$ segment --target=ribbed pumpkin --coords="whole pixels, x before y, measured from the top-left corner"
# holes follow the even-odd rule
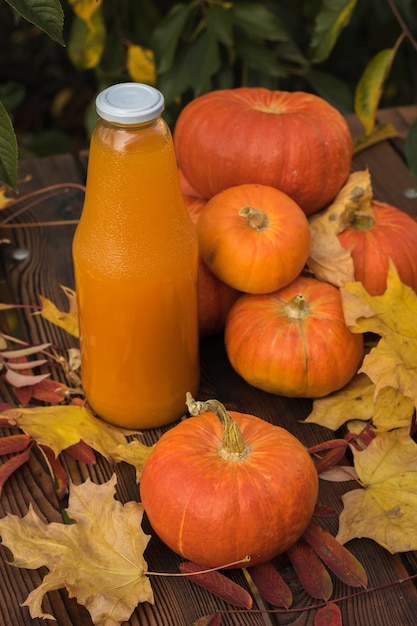
[[[324,207],[333,199],[348,177],[351,168],[352,152],[352,138],[346,122],[341,114],[325,100],[315,95],[303,92],[272,91],[261,87],[241,87],[234,89],[216,90],[198,97],[185,106],[178,118],[174,132],[174,143],[179,165],[192,187],[205,198],[209,198],[225,189],[239,184],[256,183],[273,186],[288,194],[297,202],[308,215]]]
[[[212,272],[224,282],[239,291],[250,293],[268,293],[283,287],[295,279],[302,270],[310,252],[311,236],[308,219],[299,206],[286,194],[270,186],[255,184],[243,184],[224,190],[207,201],[200,214],[197,224],[200,255]]]
[[[191,413],[198,415],[185,420],[162,435],[145,464],[140,485],[141,500],[153,530],[173,551],[185,558],[205,567],[220,567],[251,557],[248,563],[242,562],[242,567],[268,561],[294,544],[308,526],[314,510],[318,492],[318,479],[316,469],[305,447],[289,432],[252,415],[227,410],[215,400],[199,403],[189,399],[188,404]]]
[[[393,262],[403,283],[411,287],[417,292],[417,222],[398,208],[372,199],[368,212],[363,213],[359,210],[350,212],[350,225],[342,232],[338,234],[339,240],[344,249],[351,249],[351,256],[353,261],[355,280],[361,281],[371,295],[382,295],[385,291],[390,258]]]
[[[226,320],[225,343],[228,356],[233,368],[250,384],[265,391],[289,397],[306,397],[313,398],[325,396],[347,384],[356,372],[363,355],[363,335],[352,333],[345,324],[341,298],[338,288],[310,277],[300,276],[291,284],[275,293],[264,295],[242,295],[233,306]]]
[[[222,331],[224,326],[227,315],[232,305],[237,299],[240,294],[240,292],[226,284],[214,275],[203,260],[200,254],[198,266],[198,310],[199,332],[201,338],[213,335]],[[185,204],[193,222],[196,225],[202,210],[206,203],[204,199],[189,195],[184,195]]]

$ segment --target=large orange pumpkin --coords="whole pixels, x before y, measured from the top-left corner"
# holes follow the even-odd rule
[[[233,367],[247,382],[256,387],[283,396],[312,398],[325,396],[347,384],[356,372],[363,356],[363,338],[361,334],[354,334],[347,327],[344,319],[341,296],[337,287],[309,277],[301,276],[288,286],[274,293],[266,295],[242,295],[233,306],[226,320],[225,343],[228,356]]]
[[[199,333],[201,338],[213,335],[222,331],[224,327],[225,321],[229,310],[240,294],[240,292],[226,284],[214,275],[205,263],[200,254],[198,266],[198,303]],[[184,195],[185,204],[193,222],[196,225],[202,210],[206,203],[204,199],[189,195]]]
[[[323,99],[315,95],[303,92],[272,91],[261,87],[242,87],[237,89],[216,90],[198,97],[185,106],[178,118],[174,132],[174,144],[179,165],[192,187],[205,198],[209,198],[226,188],[245,183],[257,183],[274,186],[291,196],[308,215],[327,205],[333,199],[348,177],[351,168],[352,152],[352,138],[346,122],[341,114]]]
[[[307,218],[299,206],[286,194],[272,187],[258,184],[245,184],[226,189],[207,201],[201,212],[197,225],[200,255],[213,273],[224,282],[239,291],[250,293],[267,293],[279,289],[294,280],[302,270],[309,255],[311,243],[311,233]]]
[[[267,561],[291,547],[306,529],[313,514],[318,492],[318,479],[316,469],[305,447],[289,432],[252,415],[233,412],[227,413],[222,405],[215,400],[195,404],[192,400],[187,403],[192,414],[209,411],[186,420],[165,433],[158,441],[145,464],[140,485],[142,503],[155,533],[176,553],[204,567],[219,567],[240,561],[242,567]],[[247,557],[251,557],[248,563],[242,561]]]
[[[361,281],[371,295],[380,295],[385,292],[390,258],[393,262],[403,283],[411,287],[417,292],[417,224],[409,215],[397,208],[388,204],[372,200],[370,204],[370,210],[363,214],[360,210],[352,212],[350,216],[350,225],[342,232],[338,234],[339,240],[344,249],[350,249],[354,267],[355,280]]]

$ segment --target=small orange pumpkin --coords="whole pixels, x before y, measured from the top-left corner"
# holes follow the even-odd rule
[[[371,200],[369,209],[364,215],[360,210],[350,212],[350,225],[342,232],[337,235],[343,248],[350,249],[354,267],[355,280],[361,281],[371,295],[382,295],[385,291],[390,258],[393,262],[403,283],[411,287],[417,292],[417,223],[407,214],[398,208],[375,200]]]
[[[309,525],[318,496],[318,476],[314,465],[305,447],[289,432],[252,415],[228,411],[214,399],[201,404],[188,397],[187,403],[191,414],[198,415],[185,420],[162,435],[145,463],[140,485],[141,500],[149,520],[156,534],[175,552],[185,558],[205,567],[220,567],[242,560],[242,567],[268,561],[294,544]],[[243,562],[246,557],[250,557],[249,563]]]
[[[363,335],[350,332],[345,323],[339,288],[310,277],[300,276],[293,283],[274,293],[266,295],[242,295],[232,307],[226,320],[225,335],[226,350],[233,368],[250,384],[265,391],[289,397],[322,397],[341,388],[349,382],[356,372],[363,355]]]
[[[228,313],[232,305],[241,293],[227,285],[214,275],[199,255],[198,272],[198,302],[199,334],[201,338],[213,335],[220,332],[224,329],[225,321]],[[194,196],[184,195],[184,201],[193,222],[196,225],[202,210],[206,203],[205,200]]]
[[[239,291],[250,293],[269,293],[290,283],[302,270],[310,252],[311,236],[308,219],[299,206],[286,194],[272,187],[255,184],[245,184],[226,189],[207,201],[201,212],[197,225],[200,255],[213,273],[224,282]]]

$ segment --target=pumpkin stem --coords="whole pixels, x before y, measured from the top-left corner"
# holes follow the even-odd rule
[[[361,230],[367,230],[372,228],[375,224],[375,220],[372,214],[366,211],[358,209],[350,212],[349,217],[349,224],[355,228]]]
[[[248,226],[258,231],[266,230],[269,225],[269,218],[267,214],[253,207],[249,206],[244,206],[239,211],[239,215],[246,218]]]
[[[249,455],[250,449],[246,444],[241,431],[239,427],[227,411],[222,403],[214,399],[208,400],[204,402],[194,400],[191,393],[187,392],[186,397],[186,405],[191,415],[196,416],[208,412],[214,413],[221,423],[223,427],[223,432],[222,443],[219,452],[222,459],[233,461],[242,461]]]
[[[309,306],[303,294],[298,294],[293,297],[291,301],[290,301],[284,305],[284,311],[288,318],[293,319],[301,319],[306,316],[309,312]]]

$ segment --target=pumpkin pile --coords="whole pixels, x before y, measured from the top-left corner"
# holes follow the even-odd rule
[[[207,336],[225,329],[225,345],[230,362],[236,371],[253,386],[281,395],[313,398],[326,395],[346,385],[357,370],[363,354],[363,337],[350,332],[345,325],[339,289],[313,277],[302,276],[311,252],[312,240],[309,217],[323,209],[334,199],[349,177],[352,159],[352,138],[345,120],[340,113],[320,97],[302,92],[289,93],[253,87],[213,91],[197,98],[187,105],[180,114],[174,132],[174,141],[185,201],[197,229],[200,251],[200,336]]]

